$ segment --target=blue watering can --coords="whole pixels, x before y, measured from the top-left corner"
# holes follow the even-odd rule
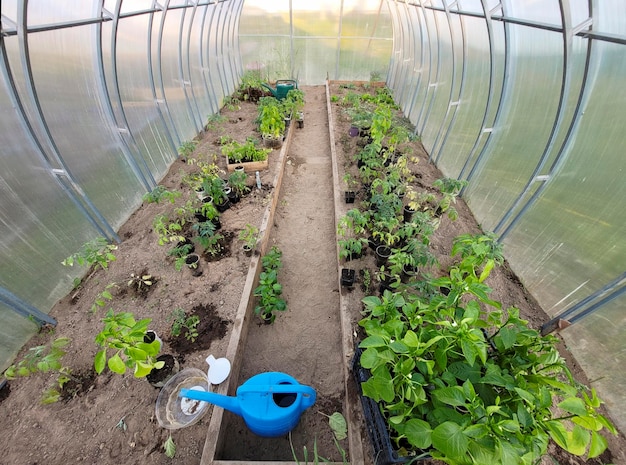
[[[270,91],[274,97],[280,100],[284,99],[287,95],[290,90],[297,89],[297,84],[296,80],[277,80],[276,83],[276,89],[275,89],[264,83],[262,85]]]
[[[266,437],[277,437],[284,436],[298,424],[301,414],[315,403],[316,397],[316,391],[311,387],[299,384],[296,379],[284,373],[276,372],[267,372],[253,376],[237,388],[236,397],[226,396],[209,392],[190,389],[181,389],[179,396],[194,400],[209,402],[221,407],[243,417],[246,424],[251,431],[259,436]]]

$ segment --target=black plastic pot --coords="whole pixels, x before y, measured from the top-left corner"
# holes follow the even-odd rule
[[[229,209],[231,205],[231,203],[227,196],[218,201],[214,201],[215,206],[218,211],[218,212],[222,213]]]
[[[382,242],[372,236],[371,235],[368,239],[368,245],[374,252],[378,246],[382,245]]]
[[[345,202],[349,204],[355,203],[354,202],[356,197],[356,193],[353,191],[345,191]]]
[[[146,377],[147,381],[155,388],[162,388],[168,380],[179,371],[180,367],[178,360],[172,354],[163,354],[158,356],[156,360],[165,362],[165,366],[159,370],[153,369]]]
[[[188,255],[185,259],[185,263],[191,271],[192,275],[196,277],[202,275],[202,270],[200,266],[200,255],[193,253]]]
[[[356,273],[354,269],[342,269],[341,272],[341,285],[345,287],[351,287],[354,285]]]
[[[414,213],[415,213],[415,210],[414,210],[410,207],[407,205],[403,207],[403,219],[405,223],[411,221]]]
[[[380,245],[375,249],[376,263],[378,267],[383,266],[387,261],[391,254],[391,248],[385,245]]]

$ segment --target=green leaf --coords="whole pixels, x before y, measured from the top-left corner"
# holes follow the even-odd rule
[[[384,338],[380,336],[373,335],[365,338],[359,345],[360,348],[380,347],[384,347],[388,344],[387,343]]]
[[[432,430],[430,424],[422,420],[413,418],[407,421],[404,425],[404,432],[410,444],[420,449],[426,449],[430,447],[432,443]]]
[[[455,362],[449,365],[448,370],[450,372],[459,380],[468,380],[473,383],[486,382],[481,380],[481,371],[480,366],[477,365],[471,366],[467,363],[463,361],[458,361],[460,362]]]
[[[142,361],[146,360],[148,356],[147,352],[138,348],[133,347],[129,347],[127,351],[128,355],[132,360],[137,361]]]
[[[94,370],[95,368],[96,373],[101,374],[105,367],[106,361],[106,350],[100,350],[96,355],[94,361]]]
[[[577,425],[575,425],[572,432],[568,436],[568,451],[576,455],[581,456],[585,454],[587,446],[590,443],[591,437],[590,433],[586,430]]]
[[[409,349],[408,346],[401,341],[393,341],[393,342],[389,344],[389,346],[393,351],[394,352],[398,354],[405,354],[409,353]]]
[[[517,332],[509,327],[504,327],[500,329],[500,330],[496,338],[502,340],[502,345],[504,349],[510,349],[516,343]]]
[[[134,376],[137,378],[141,378],[147,376],[152,371],[153,367],[151,364],[146,363],[139,361],[138,360],[135,366]],[[157,362],[159,363],[163,363],[164,365],[164,362]]]
[[[347,436],[347,424],[345,419],[343,415],[339,412],[334,412],[329,418],[329,424],[337,440],[344,440]]]
[[[447,456],[453,459],[458,459],[464,457],[467,451],[469,442],[468,438],[463,433],[462,427],[455,423],[448,421],[441,424],[434,429],[432,433],[432,446]]]
[[[368,348],[361,354],[360,361],[360,365],[364,368],[371,369],[379,365],[380,363],[379,355],[377,350],[373,348]]]
[[[173,440],[171,434],[166,441],[163,446],[165,451],[165,455],[169,458],[171,459],[175,457],[176,451],[176,446]]]
[[[461,406],[465,405],[466,399],[462,387],[458,386],[448,387],[439,389],[432,391],[432,395],[439,401],[448,405],[455,406]]]
[[[407,330],[403,339],[403,341],[407,346],[411,348],[415,348],[419,347],[420,343],[419,339],[417,335],[414,331],[410,330]]]
[[[564,400],[558,404],[558,407],[567,412],[584,417],[588,414],[583,400],[579,398],[575,397],[571,397]]]
[[[608,446],[608,442],[603,436],[595,432],[591,432],[591,441],[589,449],[588,458],[593,458],[597,457],[605,451]]]
[[[479,282],[483,282],[489,275],[495,264],[494,260],[492,259],[488,259],[479,278]]]
[[[511,464],[522,463],[519,456],[518,452],[509,442],[497,440],[497,449],[500,459],[499,463],[506,464]]]
[[[116,373],[120,374],[124,374],[126,370],[126,366],[121,358],[117,352],[113,357],[109,358],[108,362],[108,366],[110,370]]]
[[[370,397],[376,401],[384,400],[386,402],[391,402],[394,400],[395,394],[393,383],[390,376],[378,375],[380,376],[373,376],[361,385],[364,395]]]

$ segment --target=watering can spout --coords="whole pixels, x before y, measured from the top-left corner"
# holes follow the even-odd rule
[[[260,84],[267,89],[268,90],[269,90],[271,94],[275,97],[277,97],[277,93],[275,89],[272,88],[272,87],[265,83]]]
[[[189,399],[207,402],[214,404],[237,415],[241,415],[241,406],[239,400],[235,397],[231,397],[209,392],[190,389],[181,389],[178,397],[184,397]]]

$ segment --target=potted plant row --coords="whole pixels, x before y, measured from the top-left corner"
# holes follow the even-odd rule
[[[406,131],[395,122],[393,101],[379,91],[373,96],[348,95],[341,103],[350,109],[354,125],[363,128],[364,143],[355,157],[365,194],[361,207],[349,211],[339,222],[343,258],[350,258],[348,237],[356,241],[368,234],[371,245],[388,248],[389,256],[378,264],[382,294],[363,297],[364,317],[359,323],[364,335],[354,358],[353,369],[369,419],[367,427],[376,450],[377,463],[402,463],[432,457],[449,464],[534,464],[545,454],[550,440],[573,454],[597,457],[608,446],[603,432],[617,433],[613,425],[598,411],[601,402],[596,393],[575,381],[557,349],[557,337],[543,336],[529,327],[516,308],[503,309],[501,303],[490,298],[490,288],[485,284],[493,268],[503,262],[501,247],[492,234],[463,235],[456,238],[451,252],[456,261],[448,268],[441,270],[429,249],[430,239],[444,215],[453,220],[458,216],[453,204],[465,182],[446,178],[436,181],[430,190],[416,191],[402,143],[410,139]],[[415,272],[420,266],[429,268],[433,277]]]

